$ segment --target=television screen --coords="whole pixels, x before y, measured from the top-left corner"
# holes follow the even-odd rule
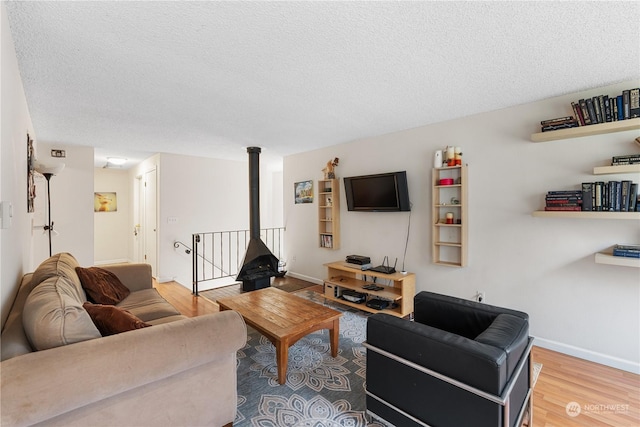
[[[406,171],[362,176],[348,177],[344,177],[345,192],[347,203],[347,207],[349,211],[368,211],[372,212],[381,211],[410,211],[410,206],[406,174]]]

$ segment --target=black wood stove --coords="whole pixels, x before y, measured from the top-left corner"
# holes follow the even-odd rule
[[[248,147],[247,150],[249,157],[249,194],[250,198],[249,202],[250,216],[250,239],[240,271],[235,279],[242,282],[242,290],[246,292],[269,287],[271,278],[278,274],[278,266],[279,260],[271,252],[260,238],[260,209],[259,192],[260,188],[259,177],[259,156],[261,152],[261,147]]]

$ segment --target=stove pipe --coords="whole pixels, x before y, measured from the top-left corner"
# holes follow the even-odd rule
[[[243,291],[250,291],[263,288],[270,286],[270,278],[277,275],[279,261],[270,251],[260,238],[260,206],[259,193],[260,189],[259,178],[259,155],[261,151],[260,147],[248,147],[247,151],[249,155],[249,190],[250,228],[249,232],[250,238],[246,253],[239,273],[236,279],[243,282],[242,287]]]

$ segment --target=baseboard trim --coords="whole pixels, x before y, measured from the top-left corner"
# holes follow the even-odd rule
[[[578,347],[538,337],[535,337],[534,345],[547,349],[555,351],[586,360],[600,364],[640,375],[640,363],[635,362],[600,353]]]
[[[109,260],[95,261],[94,264],[95,266],[102,265],[116,264],[127,263],[131,263],[131,260],[127,259],[112,259],[114,260]]]
[[[287,272],[287,275],[298,279],[307,281],[318,285],[322,285],[323,284],[323,280],[318,279],[308,276],[293,272]]]

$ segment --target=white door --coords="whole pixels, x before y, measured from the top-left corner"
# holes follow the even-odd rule
[[[145,173],[144,180],[144,222],[142,231],[144,242],[144,262],[151,265],[153,277],[156,277],[157,267],[157,181],[156,170],[154,169]]]
[[[142,175],[138,175],[135,179],[134,184],[134,204],[133,247],[134,253],[133,258],[135,262],[141,263],[145,262],[144,257],[144,239],[142,226],[144,222],[144,210],[145,205],[144,194],[144,188],[145,182]]]

